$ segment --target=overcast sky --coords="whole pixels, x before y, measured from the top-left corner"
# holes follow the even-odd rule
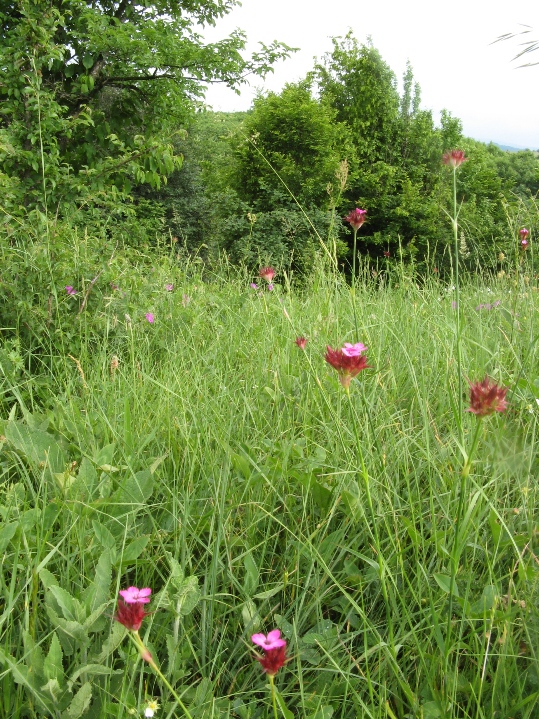
[[[529,39],[539,39],[539,3],[535,0],[452,0],[445,5],[427,0],[266,0],[243,0],[242,5],[203,33],[208,41],[215,41],[238,27],[247,32],[250,50],[257,50],[257,41],[269,43],[276,39],[300,50],[288,60],[279,63],[265,81],[255,77],[239,96],[222,86],[210,86],[206,98],[213,110],[231,111],[249,109],[258,88],[279,92],[285,83],[300,80],[313,66],[313,59],[331,50],[331,36],[344,36],[350,28],[361,43],[370,35],[374,44],[400,81],[408,58],[421,88],[423,108],[432,109],[437,120],[443,107],[462,120],[465,134],[476,139],[520,147],[539,148],[539,66],[516,69],[521,62],[539,61],[539,50],[518,62],[511,61],[519,50],[519,44]],[[530,35],[491,45],[502,33],[523,31],[523,25],[531,26]]]

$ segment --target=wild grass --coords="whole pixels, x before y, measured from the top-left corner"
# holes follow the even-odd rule
[[[538,459],[539,367],[537,351],[538,291],[521,280],[464,278],[460,288],[463,383],[489,376],[508,389],[509,411],[485,418],[464,498],[464,515],[455,535],[461,473],[477,420],[471,413],[458,418],[454,292],[436,278],[419,284],[402,270],[384,281],[365,272],[356,287],[357,337],[349,289],[342,279],[320,270],[301,291],[290,288],[282,275],[274,291],[250,289],[247,274],[224,267],[215,275],[202,277],[196,265],[165,275],[158,267],[137,298],[139,310],[126,320],[118,294],[97,310],[107,331],[96,333],[80,314],[76,345],[68,339],[51,343],[49,356],[18,357],[3,343],[1,496],[0,715],[8,717],[142,717],[148,697],[160,698],[159,717],[183,716],[181,710],[127,641],[112,618],[118,589],[131,585],[154,589],[153,613],[146,618],[140,633],[193,717],[267,717],[271,713],[262,672],[252,656],[250,634],[279,627],[287,639],[289,662],[275,677],[286,717],[530,719],[539,715],[538,635]],[[370,368],[353,380],[349,398],[324,360],[325,347],[360,341],[367,345]],[[106,607],[92,625],[83,606],[95,609],[100,590]],[[59,307],[71,324],[76,310],[66,302]],[[293,342],[299,334],[309,338],[304,352]],[[87,683],[91,697],[73,700]],[[456,555],[458,567],[451,588],[451,564]],[[156,317],[152,325],[143,316],[150,309]],[[464,445],[459,444],[459,421],[463,426]]]

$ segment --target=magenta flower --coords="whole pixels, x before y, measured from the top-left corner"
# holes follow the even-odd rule
[[[255,634],[251,636],[252,641],[264,650],[264,656],[255,656],[265,672],[272,678],[277,672],[286,662],[286,641],[280,638],[281,636],[280,630],[276,629],[269,632],[267,636],[263,634]]]
[[[269,286],[267,287],[268,291],[273,291],[274,287],[275,286],[271,283],[267,285]]]
[[[300,336],[295,339],[296,346],[297,345],[300,349],[304,350],[308,340],[304,336]]]
[[[76,291],[73,286],[65,286],[65,290],[68,296],[72,296],[76,295]]]
[[[342,349],[343,354],[349,357],[354,357],[359,356],[369,348],[360,342],[353,345],[349,343],[345,343]]]
[[[127,604],[131,604],[140,603],[145,604],[150,602],[150,596],[152,592],[151,588],[145,588],[139,589],[132,586],[125,590],[120,590],[119,593]]]
[[[154,314],[150,312],[148,313],[146,313],[145,316],[146,320],[151,324],[155,323],[154,322]]]
[[[255,290],[259,288],[258,287],[256,283],[250,283],[250,287]]]
[[[359,208],[355,208],[343,219],[349,223],[355,231],[356,231],[365,223],[367,211]]]
[[[522,249],[525,250],[528,248],[529,244],[528,240],[526,239],[522,239],[520,243]]]
[[[525,228],[523,228],[519,231],[519,235],[521,239],[521,240],[525,240],[528,238],[529,234],[529,230]]]
[[[506,394],[508,389],[498,385],[487,376],[486,376],[482,382],[469,382],[470,392],[470,407],[466,410],[480,417],[486,416],[496,412],[502,412],[507,409]]]
[[[464,151],[455,149],[455,150],[448,151],[443,154],[442,161],[444,164],[456,169],[468,159],[465,155]]]
[[[275,269],[271,266],[261,267],[259,271],[259,276],[263,279],[270,283],[271,283],[276,273]]]
[[[165,290],[169,292],[172,292],[174,288],[174,286],[172,283],[169,283],[165,284]]]
[[[369,367],[366,356],[361,354],[348,355],[343,351],[348,348],[334,350],[328,345],[325,357],[326,362],[336,369],[339,375],[339,380],[342,386],[348,391],[350,386],[351,380],[361,371]],[[350,345],[351,349],[357,347]]]

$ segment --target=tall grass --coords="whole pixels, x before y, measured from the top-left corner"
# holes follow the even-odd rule
[[[510,411],[485,419],[468,483],[463,517],[455,537],[460,475],[476,424],[473,415],[459,415],[452,291],[436,280],[418,285],[401,269],[390,282],[374,281],[366,269],[354,290],[360,337],[356,337],[349,287],[322,269],[301,292],[288,289],[283,279],[274,292],[251,290],[247,275],[225,266],[204,279],[196,266],[155,272],[137,295],[138,311],[126,320],[119,296],[99,308],[101,333],[81,316],[76,344],[56,344],[40,370],[9,372],[4,360],[0,548],[3,553],[0,593],[0,713],[7,717],[63,716],[113,717],[141,716],[147,697],[160,697],[162,717],[182,716],[182,711],[122,638],[112,618],[118,589],[133,584],[161,591],[140,633],[194,717],[269,717],[263,674],[251,655],[250,634],[279,627],[288,641],[290,660],[275,681],[287,709],[299,718],[535,718],[539,711],[537,592],[537,434],[538,430],[537,291],[508,277],[485,283],[468,277],[460,286],[460,348],[465,376],[472,380],[488,375],[509,388]],[[111,567],[109,605],[89,632],[92,644],[85,644],[74,626],[57,621],[67,600],[55,586],[81,602],[108,560]],[[326,346],[362,340],[373,368],[358,375],[348,398],[323,358]],[[57,654],[50,648],[58,638],[62,648],[58,684],[32,681]],[[71,679],[69,701],[88,681],[92,697],[80,711],[63,697]],[[453,589],[450,580],[454,542],[461,550]],[[309,339],[304,352],[293,343],[300,333]],[[143,319],[148,309],[156,314],[153,325]],[[179,575],[196,577],[188,587]],[[54,467],[53,445],[62,464]],[[475,309],[498,300],[499,307]]]

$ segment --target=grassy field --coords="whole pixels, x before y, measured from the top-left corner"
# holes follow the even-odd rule
[[[225,717],[248,719],[274,716],[267,679],[254,657],[251,634],[279,628],[287,642],[288,663],[275,676],[278,716],[317,719],[458,719],[532,719],[539,716],[538,615],[539,542],[537,433],[539,428],[538,289],[508,277],[485,282],[465,278],[460,291],[463,398],[459,403],[454,290],[436,279],[417,286],[402,270],[390,285],[366,275],[356,288],[357,335],[350,288],[339,278],[320,271],[303,290],[291,290],[280,275],[272,292],[250,288],[251,277],[225,268],[216,276],[202,277],[195,265],[172,275],[154,271],[135,310],[127,312],[118,291],[99,310],[103,333],[91,332],[83,313],[73,320],[75,297],[61,299],[67,322],[77,322],[77,345],[51,337],[50,351],[28,357],[6,341],[1,352],[1,456],[0,715],[11,719],[144,716],[181,717],[184,711],[113,618],[119,590],[133,585],[154,590],[139,634],[193,719]],[[324,357],[326,346],[341,347],[344,342],[364,342],[370,367],[353,380],[348,395]],[[468,411],[467,381],[482,380],[486,374],[507,390],[508,411],[479,419]],[[476,434],[478,443],[470,465],[462,475]],[[303,351],[294,341],[302,334],[309,340]]]

